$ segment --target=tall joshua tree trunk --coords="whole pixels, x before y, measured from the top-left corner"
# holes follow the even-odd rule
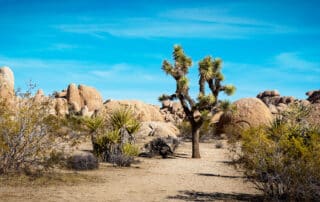
[[[200,153],[199,143],[200,135],[200,131],[201,125],[195,123],[191,125],[192,129],[192,158],[201,158]]]

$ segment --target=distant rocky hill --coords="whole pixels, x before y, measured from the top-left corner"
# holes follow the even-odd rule
[[[121,107],[126,107],[132,109],[138,116],[142,122],[167,122],[176,125],[182,122],[185,118],[183,110],[179,102],[174,102],[167,100],[162,101],[161,108],[157,106],[148,104],[135,100],[108,100],[104,102],[102,96],[95,88],[84,85],[78,85],[71,83],[63,90],[59,92],[55,92],[53,97],[44,96],[43,90],[39,89],[33,98],[38,102],[48,101],[51,114],[62,116],[73,114],[85,116],[91,116],[104,109],[108,114],[114,109]],[[228,123],[234,125],[243,125],[254,126],[263,123],[270,122],[270,117],[275,117],[288,108],[291,103],[300,103],[312,108],[310,113],[309,122],[320,125],[320,90],[308,91],[306,94],[309,98],[300,100],[290,96],[281,96],[277,90],[267,90],[258,94],[256,98],[251,98],[241,99],[235,102],[238,109],[235,115],[225,114],[219,113],[219,116],[215,117],[214,122],[219,125],[225,127]],[[14,102],[15,95],[14,88],[14,75],[12,71],[9,67],[2,67],[0,70],[0,97],[12,102]],[[157,124],[162,127],[164,124]]]

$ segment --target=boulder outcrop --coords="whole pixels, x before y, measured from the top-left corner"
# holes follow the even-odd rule
[[[78,86],[78,87],[81,100],[81,108],[82,108],[85,106],[87,106],[89,111],[93,111],[101,109],[103,106],[103,101],[102,97],[98,91],[94,88],[89,86],[81,85]]]
[[[312,91],[309,91],[305,94],[309,97],[307,99],[310,103],[314,104],[312,103],[320,103],[320,90],[316,90]]]
[[[185,114],[181,105],[179,102],[175,102],[168,100],[163,100],[162,103],[162,107],[160,110],[161,114],[163,115],[164,119],[166,122],[170,122],[178,124],[182,122],[185,117]]]
[[[222,115],[218,124],[219,131],[226,132],[226,130],[236,130],[244,128],[253,127],[255,127],[261,125],[269,124],[273,121],[273,117],[270,111],[266,105],[259,99],[255,98],[243,98],[233,103],[236,107],[236,111],[232,113],[233,112],[227,112]]]
[[[135,100],[110,100],[106,102],[105,102],[104,106],[107,114],[111,112],[116,109],[118,109],[122,107],[132,110],[134,114],[136,114],[139,120],[144,122],[147,121],[164,121],[164,119],[161,113],[160,114],[160,109],[158,106],[147,104],[143,102]]]
[[[14,89],[14,75],[12,71],[9,67],[1,67],[0,70],[0,97],[3,98],[10,100],[14,97],[15,94]]]
[[[64,90],[55,94],[55,99],[63,99],[67,101],[68,110],[66,112],[67,115],[70,112],[76,113],[82,115],[80,114],[84,114],[87,116],[92,115],[94,112],[99,110],[103,108],[103,101],[102,97],[98,91],[95,88],[83,85],[76,86],[76,84],[69,84],[67,90]]]
[[[293,96],[281,96],[279,92],[276,90],[267,90],[258,94],[257,97],[258,98],[264,102],[271,112],[272,114],[277,115],[287,109],[288,105],[293,103],[297,101]]]
[[[139,130],[135,135],[137,141],[146,142],[151,138],[152,139],[160,137],[161,138],[168,138],[166,137],[176,138],[179,134],[179,130],[176,126],[171,123],[161,122],[151,121],[147,121],[149,122],[142,122],[141,126]]]

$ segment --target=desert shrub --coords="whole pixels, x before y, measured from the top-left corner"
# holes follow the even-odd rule
[[[131,156],[124,154],[121,152],[113,152],[109,157],[109,162],[114,164],[115,165],[122,167],[130,167],[133,162],[134,162],[134,158]]]
[[[12,172],[39,172],[50,168],[59,162],[56,154],[64,151],[61,147],[61,143],[67,144],[68,143],[72,144],[72,138],[60,129],[63,127],[64,119],[50,114],[49,111],[49,102],[36,102],[31,96],[31,92],[27,91],[26,93],[21,93],[11,102],[1,99],[0,104],[0,174],[6,174]]]
[[[166,140],[162,138],[155,138],[150,142],[145,145],[145,149],[146,148],[148,152],[141,156],[145,156],[152,157],[159,155],[163,157],[161,158],[166,158],[171,155],[173,155],[174,150],[178,147],[179,143],[178,140],[174,139],[171,140],[172,150],[171,148]]]
[[[216,141],[215,148],[219,149],[223,148],[223,143],[220,141],[218,141],[217,143]]]
[[[244,131],[241,138],[242,146],[240,162],[245,170],[247,175],[255,184],[259,188],[268,196],[276,200],[294,200],[298,201],[305,200],[318,200],[320,196],[320,129],[314,126],[309,125],[305,120],[308,110],[302,106],[297,105],[293,105],[269,126],[254,128]]]
[[[90,133],[92,137],[92,141],[94,149],[94,154],[103,161],[109,162],[119,166],[129,166],[134,161],[133,157],[137,155],[139,151],[137,147],[134,144],[134,133],[137,132],[140,127],[140,123],[137,118],[133,112],[124,108],[120,108],[115,110],[104,118],[99,117],[89,118],[84,119],[83,121]]]
[[[72,156],[71,156],[67,159],[66,166],[67,168],[77,170],[90,170],[97,169],[99,166],[98,159],[91,153],[87,153],[85,154],[76,154]]]

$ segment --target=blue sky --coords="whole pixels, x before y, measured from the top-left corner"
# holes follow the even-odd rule
[[[197,62],[206,55],[222,58],[224,62],[223,69],[226,79],[225,84],[235,84],[238,90],[235,95],[228,98],[234,100],[244,97],[254,97],[261,91],[268,89],[278,89],[282,95],[291,95],[304,99],[306,91],[320,88],[320,15],[319,9],[320,1],[271,1],[239,0],[191,1],[187,0],[175,1],[143,1],[57,0],[0,0],[0,66],[10,66],[15,73],[16,87],[24,88],[30,79],[47,94],[64,89],[70,83],[84,84],[93,86],[99,90],[105,99],[139,99],[149,103],[157,103],[157,97],[163,93],[173,93],[175,85],[173,80],[160,70],[163,59],[171,59],[173,44],[181,44],[192,59],[194,65],[190,71],[191,93],[196,96],[198,90],[197,81]]]

